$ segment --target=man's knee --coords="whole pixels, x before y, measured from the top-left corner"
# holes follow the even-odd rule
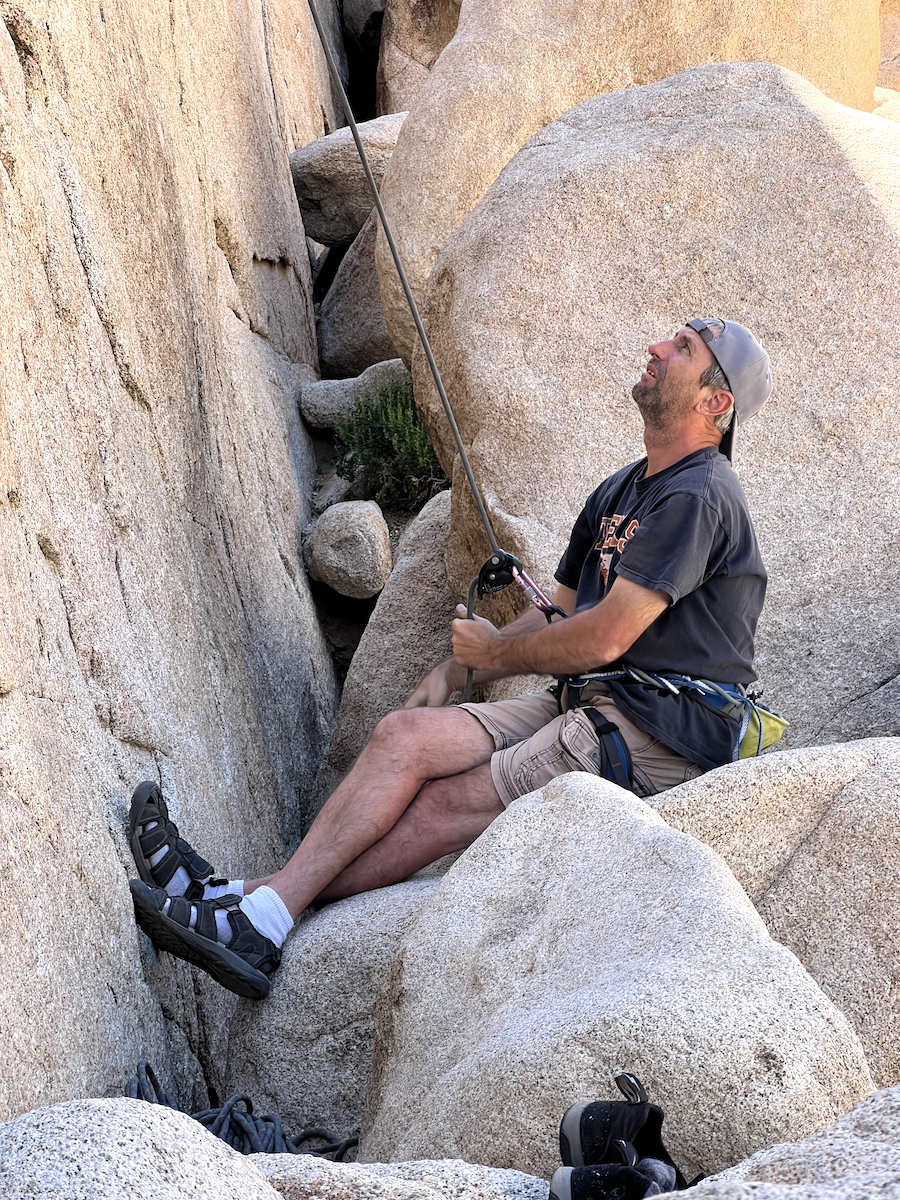
[[[393,710],[379,721],[370,739],[370,743],[376,743],[394,752],[405,747],[422,747],[448,738],[469,740],[479,737],[483,730],[479,722],[467,712],[456,707],[443,706]]]
[[[422,735],[423,725],[421,714],[428,710],[414,709],[405,710],[401,709],[390,712],[378,722],[370,738],[370,745],[388,749],[392,752],[401,752],[405,746],[417,745]]]

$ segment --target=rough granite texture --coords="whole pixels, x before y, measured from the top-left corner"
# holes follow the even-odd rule
[[[333,669],[309,593],[298,545],[315,471],[312,449],[296,409],[298,386],[317,375],[308,253],[287,163],[288,150],[317,137],[334,113],[305,0],[260,7],[224,0],[179,4],[43,0],[0,7],[0,605],[0,861],[6,896],[0,923],[0,1118],[75,1095],[114,1095],[146,1054],[186,1103],[204,1099],[198,1060],[215,1079],[231,997],[167,956],[156,956],[135,926],[126,878],[135,873],[125,833],[130,792],[143,777],[161,779],[174,817],[218,867],[271,869],[295,842],[336,704]]]
[[[375,399],[379,387],[390,385],[411,386],[410,374],[401,359],[389,359],[369,367],[356,378],[335,380],[319,380],[303,385],[300,390],[300,411],[307,424],[316,429],[333,429],[350,415],[358,399]]]
[[[377,992],[406,930],[439,881],[434,877],[413,880],[339,901],[302,920],[285,945],[283,959],[265,1004],[240,1001],[229,1029],[226,1095],[244,1091],[252,1096],[257,1112],[278,1112],[289,1134],[310,1126],[325,1126],[341,1138],[358,1135],[374,1042],[374,1011]]]
[[[291,173],[307,236],[326,246],[348,245],[357,236],[373,208],[373,201],[356,145],[349,127],[344,126],[290,154]],[[376,183],[380,184],[406,115],[405,111],[360,123],[358,127]]]
[[[875,1093],[834,1124],[799,1143],[776,1145],[761,1151],[733,1168],[699,1185],[694,1193],[699,1197],[721,1200],[747,1196],[789,1200],[799,1197],[815,1200],[869,1200],[873,1197],[895,1200],[900,1194],[900,1089],[892,1088]],[[745,1191],[731,1190],[743,1186]]]
[[[210,1200],[211,1196],[231,1200],[278,1200],[279,1195],[249,1158],[237,1153],[186,1114],[137,1100],[123,1099],[77,1100],[35,1110],[0,1126],[0,1192],[6,1200]]]
[[[409,525],[399,544],[396,563],[373,611],[349,669],[333,734],[315,787],[320,802],[324,802],[356,760],[378,723],[386,714],[402,706],[427,672],[451,654],[450,625],[456,600],[447,583],[443,565],[443,550],[449,526],[451,499],[447,490],[431,499]]]
[[[439,250],[527,140],[573,106],[593,96],[659,81],[692,66],[729,60],[774,62],[802,74],[837,102],[870,111],[879,62],[879,0],[822,0],[773,6],[766,0],[699,0],[679,10],[660,0],[635,6],[631,0],[496,0],[463,5],[456,31],[417,94],[380,190],[413,291],[420,302]],[[600,214],[559,202],[566,175],[559,176],[549,209],[560,218],[544,254],[558,254],[563,269],[576,245],[602,265],[607,243],[620,239],[617,203],[640,226],[646,207],[656,204],[662,217],[668,209],[651,184],[635,185],[634,203],[612,189]],[[390,268],[387,244],[379,233],[377,257],[388,327],[399,354],[409,363],[415,343],[414,327],[399,283]],[[522,254],[518,242],[524,214],[517,213],[507,224],[506,236],[492,248],[499,261],[508,257],[527,273],[541,261],[531,246]],[[713,155],[702,163],[703,195],[716,177],[729,186],[728,156]],[[568,324],[552,290],[542,290],[539,310],[550,323]],[[679,198],[699,223],[709,210],[696,202],[696,174]],[[730,104],[725,93],[718,98],[717,116],[727,129]],[[794,154],[780,151],[777,166],[788,179]],[[626,249],[637,258],[655,240],[654,236]],[[600,132],[608,121],[608,109],[595,109]],[[543,344],[532,342],[532,359],[544,361]],[[647,155],[649,173],[654,158],[635,141],[635,153]],[[564,253],[552,247],[561,235],[568,244]],[[806,215],[806,204],[797,205],[796,221]]]
[[[380,507],[375,501],[345,501],[329,506],[305,534],[304,553],[311,577],[325,583],[342,595],[360,599],[371,597],[381,590],[391,573],[392,559],[389,531]]]
[[[900,739],[871,739],[863,741],[777,753],[724,767],[652,799],[650,803],[669,824],[708,844],[725,860],[763,918],[772,937],[793,951],[830,999],[854,1024],[876,1082],[882,1086],[900,1082]]]
[[[768,701],[791,720],[784,747],[900,732],[900,637],[891,598],[900,588],[896,535],[900,522],[893,429],[900,419],[900,395],[891,382],[900,343],[900,125],[835,104],[797,75],[766,64],[713,64],[658,83],[592,99],[545,128],[514,160],[446,246],[430,280],[426,313],[431,340],[501,546],[520,556],[538,580],[549,584],[579,508],[605,475],[642,455],[640,420],[630,395],[653,341],[670,334],[693,314],[727,316],[752,326],[772,356],[775,391],[765,408],[738,436],[734,467],[747,493],[770,580],[759,632],[757,662]],[[471,500],[461,482],[455,495],[448,567],[453,586],[463,588],[488,551]],[[416,395],[446,470],[455,456],[426,365],[417,355],[413,373]],[[835,521],[852,523],[853,537],[835,538]],[[494,612],[508,616],[510,591]],[[703,204],[696,201],[696,180],[703,175]]]
[[[874,113],[886,119],[900,122],[900,92],[886,87],[877,87],[874,92],[875,102]],[[898,78],[896,86],[900,87],[900,78]]]
[[[376,211],[371,208],[369,217],[342,260],[332,283],[319,308],[317,332],[321,369],[324,376],[340,377],[357,376],[370,366],[396,357],[396,352],[385,322],[374,257],[376,228],[379,220]]]
[[[254,1156],[253,1161],[285,1200],[369,1200],[547,1200],[547,1184],[545,1180],[514,1171],[477,1166],[460,1160],[420,1161],[385,1164],[337,1164],[302,1156]]]
[[[777,1141],[800,1137],[829,1123],[874,1089],[856,1034],[789,951],[774,941],[723,860],[702,843],[671,828],[639,799],[596,777],[573,772],[512,804],[450,869],[406,936],[378,999],[375,1052],[359,1155],[361,1162],[452,1156],[549,1178],[558,1163],[557,1126],[561,1112],[577,1100],[615,1096],[613,1076],[623,1070],[634,1071],[666,1113],[666,1144],[687,1175],[722,1169]]]
[[[422,87],[439,55],[452,38],[458,25],[461,0],[387,0],[384,9],[377,74],[377,108],[380,113],[392,113],[410,109],[414,104]]]

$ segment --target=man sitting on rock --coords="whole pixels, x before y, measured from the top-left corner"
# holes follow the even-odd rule
[[[649,349],[649,363],[632,393],[644,421],[645,458],[614,473],[587,500],[556,573],[555,603],[570,616],[549,622],[534,608],[500,631],[483,618],[453,620],[453,657],[430,672],[403,708],[383,718],[349,774],[327,801],[291,860],[271,877],[242,881],[214,880],[212,868],[179,837],[155,784],[141,784],[132,800],[131,840],[141,879],[131,883],[138,921],[157,946],[201,967],[224,986],[244,996],[263,998],[292,924],[308,906],[395,883],[450,852],[467,848],[512,801],[570,770],[605,774],[646,797],[734,759],[745,724],[722,712],[722,699],[742,713],[743,686],[754,682],[753,643],[767,582],[747,504],[730,462],[735,424],[753,417],[772,391],[768,356],[747,328],[727,320],[697,319]],[[475,668],[477,682],[536,672],[564,679],[559,699],[551,691],[496,703],[446,704],[464,681],[467,668]],[[714,681],[704,692],[690,686],[694,680]]]

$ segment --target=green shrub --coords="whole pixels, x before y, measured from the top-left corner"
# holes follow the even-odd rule
[[[363,494],[374,499],[384,507],[414,510],[449,484],[440,466],[414,403],[412,386],[392,383],[379,386],[374,397],[359,397],[349,418],[339,424],[335,432],[339,455],[336,470],[341,477],[352,481]]]

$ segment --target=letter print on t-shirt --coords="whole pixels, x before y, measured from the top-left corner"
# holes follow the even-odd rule
[[[599,536],[594,550],[600,552],[600,568],[603,580],[604,591],[608,583],[609,570],[612,562],[613,555],[616,551],[621,555],[628,540],[632,537],[639,527],[638,520],[632,520],[620,537],[619,528],[627,518],[627,514],[615,514],[601,519],[600,524]]]

